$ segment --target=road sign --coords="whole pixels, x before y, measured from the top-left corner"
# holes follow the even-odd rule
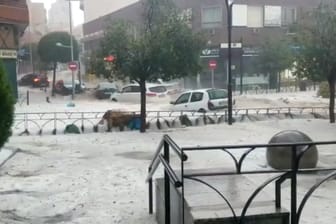
[[[217,61],[215,60],[210,60],[208,66],[209,64],[209,69],[214,70],[217,68]]]
[[[74,62],[69,62],[68,64],[68,68],[72,71],[76,71],[78,69],[78,65],[77,62],[76,62],[72,61]]]
[[[106,57],[104,59],[105,62],[113,62],[115,59],[116,58],[112,55],[110,55]]]

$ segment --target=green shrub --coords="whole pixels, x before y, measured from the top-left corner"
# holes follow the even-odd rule
[[[80,129],[74,124],[69,124],[71,125],[67,125],[64,131],[64,134],[80,134]]]
[[[0,148],[2,147],[11,135],[11,127],[13,122],[14,112],[14,108],[15,100],[10,87],[7,76],[4,69],[1,60],[0,63]]]
[[[330,96],[329,86],[328,82],[321,82],[319,86],[318,96],[321,96],[323,98],[329,98]]]

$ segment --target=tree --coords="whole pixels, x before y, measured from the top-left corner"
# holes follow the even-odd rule
[[[98,77],[100,77],[102,74],[105,78],[109,78],[109,76],[110,72],[106,70],[104,62],[104,55],[99,51],[98,51],[90,53],[87,57],[87,59],[85,64],[87,65],[87,72],[90,74],[94,74]]]
[[[335,123],[335,114],[334,110],[335,104],[335,94],[336,72],[336,13],[333,6],[336,5],[329,5],[321,4],[318,8],[309,15],[306,20],[307,24],[301,26],[298,40],[301,46],[297,60],[295,69],[297,74],[302,77],[307,77],[317,81],[328,80],[330,95],[329,104],[329,115],[331,123]]]
[[[141,132],[145,132],[146,126],[146,81],[152,81],[159,78],[166,80],[182,77],[189,75],[195,75],[201,70],[200,55],[202,49],[205,43],[203,40],[202,35],[193,33],[189,26],[170,0],[147,0],[144,4],[144,20],[142,25],[138,25],[127,22],[120,21],[116,23],[112,23],[106,31],[102,47],[105,55],[112,54],[116,57],[113,65],[114,75],[121,77],[126,77],[137,82],[139,84],[141,92]]]
[[[71,61],[71,52],[70,45],[71,39],[70,35],[66,32],[54,32],[44,35],[39,42],[38,47],[38,53],[42,61],[47,63],[51,63],[53,68],[53,77],[52,92],[52,96],[56,95],[55,94],[55,88],[56,74],[57,62],[64,63]],[[74,60],[78,60],[78,55],[79,49],[78,44],[74,37],[73,37]],[[57,43],[60,43],[65,46],[57,46]]]
[[[11,90],[10,85],[8,81],[7,76],[5,72],[1,60],[0,63],[0,100],[1,98],[0,107],[0,112],[1,110],[0,117],[0,150],[10,136],[11,134],[11,126],[13,121],[14,107],[15,100]]]
[[[293,62],[294,60],[292,56],[292,51],[291,51],[289,42],[286,40],[274,40],[272,41],[268,40],[261,46],[259,55],[256,59],[257,70],[265,74],[269,74],[269,85],[271,89],[276,87],[278,92],[280,92],[281,80],[281,72],[292,67]],[[277,87],[276,85],[277,82]]]

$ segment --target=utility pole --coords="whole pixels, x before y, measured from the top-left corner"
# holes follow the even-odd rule
[[[71,62],[75,61],[74,60],[74,56],[73,41],[73,37],[72,20],[72,10],[71,1],[69,1],[69,15],[70,31],[70,40],[71,56]],[[75,94],[75,82],[74,71],[72,71],[72,100],[74,100]]]
[[[232,125],[233,122],[232,111],[233,104],[232,95],[232,57],[231,47],[232,43],[232,9],[234,1],[235,0],[226,0],[227,12],[227,17],[228,41],[228,87],[228,124],[231,125]]]
[[[31,9],[30,11],[31,7],[30,5],[29,8],[29,35],[29,44],[30,58],[30,62],[32,69],[32,73],[35,73],[35,71],[33,59],[33,54],[32,39],[32,24]]]

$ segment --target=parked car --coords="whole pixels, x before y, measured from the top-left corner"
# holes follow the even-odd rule
[[[137,84],[130,84],[123,87],[120,92],[116,92],[112,94],[110,98],[112,101],[129,102],[140,102],[140,86]],[[147,84],[146,85],[146,92],[147,100],[149,101],[161,99],[167,97],[167,91],[166,87],[160,84],[155,84],[149,83]]]
[[[62,95],[71,95],[73,90],[72,89],[72,82],[71,80],[69,81],[58,80],[55,85],[55,92]],[[84,83],[80,84],[78,80],[75,80],[75,92],[76,94],[84,92],[86,88]]]
[[[18,82],[19,85],[22,86],[32,86],[33,82],[33,81],[37,76],[38,78],[38,74],[32,73],[28,74],[27,74],[21,77],[21,78]]]
[[[95,97],[98,99],[109,99],[113,93],[118,91],[117,85],[115,83],[105,82],[101,82],[103,83],[99,83],[95,89]]]
[[[192,111],[205,112],[212,111],[225,108],[228,104],[227,91],[223,89],[201,89],[199,90],[193,90],[187,91],[183,93],[178,97],[176,101],[170,103],[174,106],[172,106],[172,110],[177,111]]]
[[[180,84],[177,82],[165,82],[161,79],[158,79],[157,82],[158,83],[166,87],[166,88],[168,92],[166,93],[169,95],[174,95],[182,92],[181,89]]]
[[[44,87],[48,87],[49,85],[49,81],[47,76],[46,75],[42,75],[34,73],[30,73],[25,75],[18,81],[18,84],[21,86]]]

